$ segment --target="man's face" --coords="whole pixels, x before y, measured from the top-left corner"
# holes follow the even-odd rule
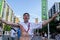
[[[29,19],[29,15],[27,14],[26,13],[23,17],[23,18],[26,23]]]

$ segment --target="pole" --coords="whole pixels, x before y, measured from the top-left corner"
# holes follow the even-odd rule
[[[50,34],[49,23],[48,24],[48,40],[49,40],[50,36]],[[49,19],[48,10],[48,0],[47,1],[47,21]]]

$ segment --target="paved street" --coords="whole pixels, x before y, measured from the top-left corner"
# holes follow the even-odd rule
[[[5,36],[2,38],[1,36],[0,39],[1,40],[11,40],[11,37],[9,36]],[[32,40],[37,40],[35,39],[40,40],[42,39],[39,37],[34,37],[34,39]],[[55,40],[53,39],[47,39],[50,40]],[[17,40],[17,39],[18,38],[14,39]],[[8,38],[9,38],[10,39],[8,39]]]
[[[2,40],[12,40],[10,36],[5,36],[7,35],[3,36]],[[17,40],[17,37],[14,39]]]
[[[0,37],[0,40],[2,40],[2,37]]]

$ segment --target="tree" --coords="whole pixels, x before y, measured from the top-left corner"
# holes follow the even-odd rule
[[[4,26],[4,31],[10,31],[11,30],[11,26],[6,24]]]

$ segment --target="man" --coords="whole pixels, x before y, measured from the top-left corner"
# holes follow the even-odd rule
[[[44,26],[50,22],[54,19],[55,19],[58,14],[56,12],[51,19],[46,20],[43,22],[41,22],[37,24],[29,22],[30,15],[28,14],[30,13],[24,13],[23,16],[24,22],[22,22],[19,24],[9,22],[3,21],[5,20],[0,20],[1,21],[4,23],[9,24],[7,25],[19,26],[20,26],[20,28],[22,32],[22,38],[20,39],[23,40],[25,39],[22,39],[23,37],[23,36],[28,37],[29,34],[31,36],[30,38],[29,36],[30,40],[33,34],[33,29],[39,28],[43,28],[41,27]],[[26,39],[24,40],[28,40],[29,39],[24,38]]]

